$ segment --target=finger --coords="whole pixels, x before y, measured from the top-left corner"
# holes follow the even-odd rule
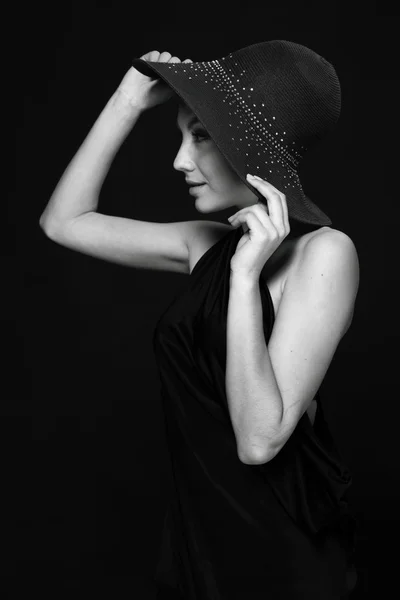
[[[261,202],[257,205],[253,205],[247,209],[251,212],[258,218],[264,229],[264,234],[266,231],[269,238],[275,237],[277,234],[277,230],[274,224],[269,216],[265,207],[261,206]]]
[[[268,202],[268,207],[269,217],[279,233],[283,235],[286,231],[286,227],[284,221],[284,211],[283,211],[281,195],[275,187],[260,178],[250,178],[248,179],[252,185],[261,192]]]
[[[257,176],[253,176],[258,180],[265,183],[268,186],[280,197],[282,210],[283,212],[283,222],[287,233],[291,232],[290,231],[290,228],[288,210],[286,198],[286,195],[284,194],[269,182],[264,180],[263,180]]]
[[[162,52],[158,60],[158,62],[168,62],[171,58],[172,57],[171,53],[167,52]]]
[[[267,229],[270,225],[274,232],[278,232],[279,235],[285,237],[289,234],[290,230],[290,226],[288,216],[288,212],[285,194],[280,197],[283,215],[283,220],[280,227],[275,224],[272,220],[270,215],[267,216],[267,210],[264,204],[260,199],[254,207],[254,210],[257,215],[261,215],[259,217]]]
[[[192,63],[194,62],[190,59],[186,59],[182,62],[185,63]]]
[[[266,207],[260,200],[258,203],[245,208],[232,215],[233,219],[237,214],[244,214],[250,211],[254,213],[258,217],[260,221],[267,230],[273,233],[277,230],[275,228],[270,218]]]
[[[264,237],[266,233],[266,229],[264,225],[257,216],[251,211],[249,210],[245,212],[237,213],[231,221],[231,225],[234,227],[239,227],[240,225],[247,224],[249,228],[252,232]]]
[[[284,220],[287,233],[287,235],[290,231],[290,227],[288,210],[286,197],[284,194],[282,200],[282,204],[284,215]]]
[[[270,211],[266,204],[260,200],[252,206],[254,213],[258,216],[260,220],[263,224],[268,230],[272,229],[276,229],[275,225],[271,217]]]
[[[157,62],[160,55],[159,51],[155,50],[153,50],[141,56],[142,59],[154,62]]]
[[[174,56],[168,61],[171,63],[179,63],[181,62],[179,58],[175,56]]]
[[[260,221],[266,226],[269,227],[273,226],[272,222],[269,216],[268,211],[267,205],[260,200],[257,203],[245,208],[241,209],[232,215],[227,219],[230,220],[237,216],[235,215],[243,214],[249,211],[252,211],[259,216]]]

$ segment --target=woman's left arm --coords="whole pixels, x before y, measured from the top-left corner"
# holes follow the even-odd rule
[[[350,238],[343,232],[331,230],[311,238],[304,247],[300,258],[287,280],[268,346],[264,337],[262,309],[259,286],[259,273],[231,272],[230,291],[227,320],[226,393],[240,460],[246,464],[262,464],[272,459],[287,441],[321,385],[339,343],[350,324],[359,285],[359,266],[356,248]],[[253,215],[246,214],[241,221],[260,227]]]

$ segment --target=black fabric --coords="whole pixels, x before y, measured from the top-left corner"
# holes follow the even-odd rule
[[[323,415],[320,394],[314,427],[305,412],[286,444],[274,459],[263,465],[245,465],[239,460],[225,392],[226,338],[226,323],[229,295],[230,261],[243,230],[239,227],[230,231],[206,252],[194,267],[184,292],[176,297],[161,316],[154,330],[154,348],[161,382],[160,386],[171,470],[171,484],[161,541],[160,553],[154,576],[160,599],[209,600],[278,600],[331,600],[342,597],[346,592],[346,572],[351,563],[355,541],[356,522],[345,499],[352,477],[336,449]],[[260,292],[262,301],[264,334],[267,343],[271,334],[274,321],[274,308],[268,287],[260,276]]]

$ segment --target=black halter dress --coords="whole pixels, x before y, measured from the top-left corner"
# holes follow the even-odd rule
[[[318,406],[314,426],[305,412],[286,444],[272,460],[262,465],[245,465],[239,460],[225,392],[226,340],[226,322],[229,296],[230,262],[242,233],[242,227],[230,231],[204,253],[190,274],[187,288],[174,299],[156,324],[153,341],[158,368],[171,478],[167,507],[154,579],[159,599],[206,600],[331,600],[344,597],[348,588],[346,574],[351,566],[355,547],[357,521],[351,512],[346,494],[353,478],[336,449],[324,417],[319,392],[317,396]],[[274,308],[268,287],[260,275],[264,333],[267,344],[274,324]]]

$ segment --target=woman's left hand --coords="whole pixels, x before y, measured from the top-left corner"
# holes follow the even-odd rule
[[[258,280],[264,266],[267,261],[290,232],[286,196],[271,184],[256,176],[247,175],[248,181],[267,199],[268,209],[260,200],[255,204],[240,210],[228,219],[233,227],[242,225],[245,232],[238,242],[235,253],[232,257],[230,263],[231,273],[242,276],[247,279],[252,278]]]

